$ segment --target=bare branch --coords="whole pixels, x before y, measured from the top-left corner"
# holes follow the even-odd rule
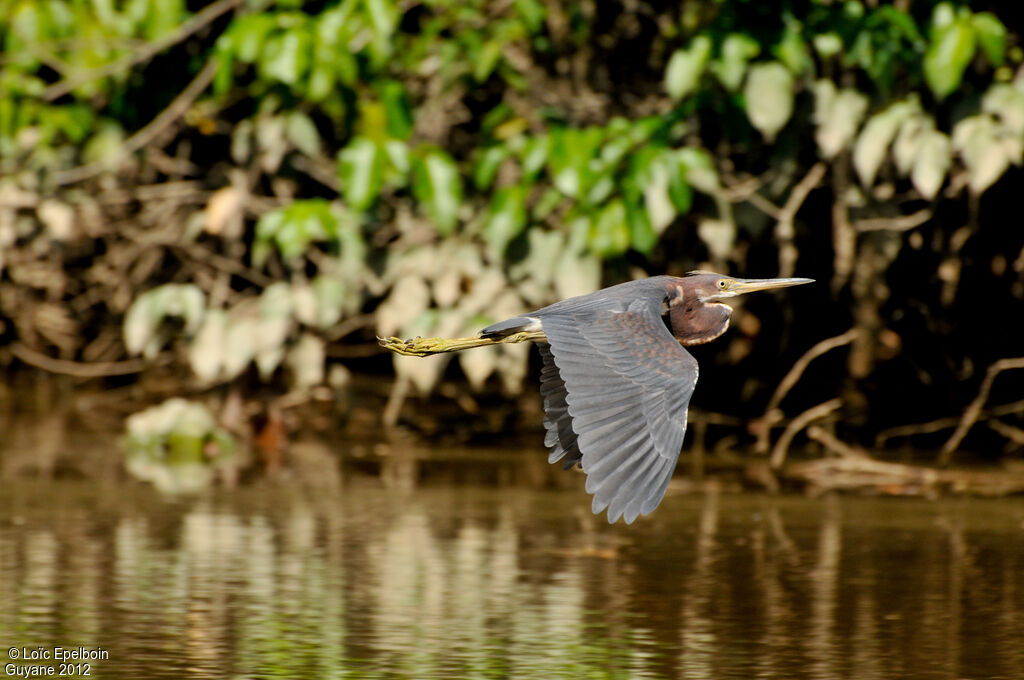
[[[859,331],[855,329],[851,329],[844,334],[823,340],[814,345],[796,362],[777,387],[769,401],[764,414],[757,422],[757,442],[754,449],[762,455],[768,451],[769,445],[769,436],[771,428],[782,421],[784,417],[779,405],[788,393],[800,379],[810,363],[815,359],[832,350],[850,343],[856,338]]]
[[[815,344],[796,361],[791,369],[779,384],[769,401],[766,411],[777,408],[783,399],[800,379],[807,368],[812,361],[832,350],[851,343],[858,335],[860,331],[854,328],[841,335],[823,340]]]
[[[909,215],[889,218],[875,218],[858,220],[852,224],[858,232],[884,231],[908,231],[926,222],[932,218],[933,212],[931,208],[925,208]]]
[[[140,63],[148,61],[168,48],[186,39],[211,23],[220,16],[241,4],[246,0],[219,0],[202,9],[184,23],[175,31],[161,38],[148,43],[121,59],[55,83],[42,92],[42,99],[51,102],[69,93],[83,84],[114,75]]]
[[[117,152],[119,158],[127,155],[142,148],[148,144],[180,117],[185,114],[194,101],[211,83],[215,74],[216,64],[215,59],[210,59],[189,85],[159,114],[151,122],[127,139]],[[99,174],[111,166],[111,159],[107,158],[55,173],[55,182],[59,185],[71,184]]]
[[[835,398],[822,403],[807,410],[792,420],[787,426],[774,447],[770,459],[770,464],[773,469],[779,469],[785,461],[789,446],[795,436],[812,422],[827,416],[842,406],[842,399]]]
[[[14,342],[9,346],[13,355],[25,363],[49,372],[83,378],[93,378],[134,374],[139,373],[153,364],[142,359],[131,359],[124,361],[86,363],[52,358],[33,349],[19,342]]]
[[[820,443],[827,449],[843,457],[850,458],[869,458],[868,453],[857,447],[853,446],[841,441],[832,434],[823,428],[816,425],[813,425],[807,428],[807,436],[811,439]]]
[[[955,427],[960,421],[960,417],[947,417],[923,423],[903,425],[883,430],[876,435],[875,448],[881,448],[890,439],[901,437],[907,437],[920,434],[929,434]],[[986,409],[981,419],[986,420],[1012,414],[1019,414],[1024,413],[1024,399]]]
[[[978,394],[965,411],[956,430],[943,447],[938,460],[939,465],[946,466],[950,463],[953,453],[962,441],[969,430],[978,420],[985,402],[988,397],[995,378],[998,374],[1006,370],[1024,368],[1024,357],[1017,358],[1005,358],[997,361],[989,366]]]
[[[804,177],[796,185],[791,192],[786,202],[777,215],[775,234],[779,249],[779,277],[789,277],[793,275],[798,255],[797,247],[792,243],[795,235],[794,221],[795,217],[811,191],[819,185],[827,172],[828,166],[823,162],[819,161],[812,166]]]
[[[987,425],[1001,435],[1018,445],[1024,445],[1024,429],[1009,425],[998,420],[992,420],[988,421]]]

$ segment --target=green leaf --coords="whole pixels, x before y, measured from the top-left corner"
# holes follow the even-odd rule
[[[339,154],[339,174],[342,181],[344,197],[347,203],[356,210],[366,210],[376,199],[381,189],[383,157],[379,146],[373,141],[365,137],[357,137],[344,149]]]
[[[547,161],[554,185],[567,196],[582,200],[587,200],[588,192],[600,173],[605,169],[602,163],[593,163],[605,135],[601,128],[589,127],[584,129],[572,128],[556,128],[549,133],[551,140]]]
[[[739,33],[732,33],[727,36],[723,42],[719,59],[712,63],[710,67],[724,87],[730,91],[736,91],[742,83],[749,60],[760,53],[760,45],[748,35]]]
[[[931,39],[924,56],[923,67],[925,78],[930,88],[938,99],[943,99],[959,87],[964,72],[973,57],[976,46],[976,37],[974,28],[968,18],[958,17],[950,23],[933,27]],[[937,7],[936,14],[940,13]]]
[[[748,117],[751,123],[769,141],[774,140],[775,136],[785,125],[792,115],[794,95],[793,89],[794,85],[792,74],[779,62],[756,63],[750,68],[744,91],[744,98]]]
[[[685,181],[694,188],[707,194],[715,194],[719,189],[719,183],[716,166],[712,157],[706,150],[696,147],[684,147],[676,151],[676,155],[680,164],[685,171]]]
[[[292,111],[287,117],[285,129],[285,134],[288,140],[300,151],[309,156],[315,156],[319,154],[321,149],[319,133],[312,120],[304,113],[297,111]]]
[[[658,236],[649,218],[649,209],[630,203],[626,203],[627,218],[630,244],[634,250],[647,255],[651,253],[658,241]]]
[[[692,197],[690,189],[684,177],[686,171],[675,151],[648,147],[635,154],[631,160],[629,171],[624,179],[622,191],[628,210],[639,209],[642,203],[644,214],[643,219],[630,213],[629,218],[634,247],[643,252],[649,252],[637,243],[644,244],[643,238],[639,235],[649,228],[655,237],[663,232],[680,211],[684,213],[689,210]]]
[[[540,0],[514,0],[514,5],[522,20],[530,34],[537,34],[543,27],[546,14],[546,8]]]
[[[418,157],[413,165],[413,193],[428,216],[433,222],[442,236],[448,236],[454,231],[458,218],[458,210],[461,204],[462,196],[461,180],[454,162],[448,154],[439,149],[429,149]]]
[[[473,62],[473,75],[475,80],[480,83],[486,81],[497,66],[502,56],[503,50],[503,44],[496,40],[489,40],[483,44]]]
[[[499,167],[502,162],[510,155],[510,151],[507,146],[503,145],[490,146],[482,152],[474,168],[473,175],[474,185],[477,189],[482,191],[488,189],[493,183]]]
[[[665,86],[668,93],[674,100],[680,100],[694,90],[706,67],[711,48],[711,40],[702,35],[694,38],[689,48],[676,50],[669,59],[665,74]]]
[[[306,199],[295,201],[286,208],[268,212],[261,216],[257,223],[252,258],[254,266],[262,266],[269,254],[269,246],[273,242],[285,261],[292,260],[304,254],[310,243],[338,237],[337,217],[332,213],[330,204],[325,199]]]
[[[790,17],[786,22],[786,28],[779,43],[772,50],[773,55],[791,71],[794,75],[799,76],[813,69],[814,63],[812,59],[806,42],[801,34],[801,25]]]
[[[398,10],[391,0],[364,0],[370,25],[377,39],[384,40],[390,38],[397,25],[398,17]]]
[[[496,256],[501,257],[510,242],[523,231],[527,223],[527,214],[525,204],[526,193],[522,186],[516,185],[499,189],[495,194],[491,202],[488,217],[483,227],[483,235],[488,245]]]
[[[528,138],[521,152],[521,158],[522,170],[525,177],[532,178],[536,176],[544,166],[547,161],[551,143],[551,139],[549,135],[542,135]]]
[[[266,44],[262,51],[260,58],[260,70],[265,77],[293,86],[297,85],[304,76],[308,68],[310,58],[309,51],[310,41],[309,36],[305,31],[298,29],[292,29],[283,34],[272,37]]]
[[[227,35],[230,35],[237,56],[240,61],[247,63],[254,63],[260,55],[260,50],[266,42],[268,34],[274,29],[276,23],[273,17],[268,14],[257,13],[244,16],[236,19]]]
[[[988,12],[981,12],[973,15],[971,19],[980,47],[985,53],[990,63],[996,67],[1003,66],[1005,56],[1007,33],[1005,25],[993,14]]]
[[[389,140],[383,143],[383,148],[387,161],[388,171],[386,180],[394,185],[403,185],[407,183],[407,176],[411,167],[409,150],[408,146],[405,142],[398,140]]]
[[[413,128],[412,115],[409,102],[404,88],[400,82],[393,80],[388,80],[380,84],[379,88],[381,101],[383,105],[386,118],[386,128],[390,137],[401,140],[408,140]]]
[[[630,246],[630,229],[628,224],[625,206],[621,200],[615,200],[608,203],[592,223],[588,240],[588,245],[591,251],[604,258],[613,257],[623,254]]]

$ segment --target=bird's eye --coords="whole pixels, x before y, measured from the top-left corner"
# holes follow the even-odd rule
[[[725,289],[727,285],[727,281],[723,279],[717,282],[717,286],[718,288],[723,290]]]

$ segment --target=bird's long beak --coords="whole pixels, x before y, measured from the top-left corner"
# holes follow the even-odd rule
[[[733,279],[727,291],[736,295],[759,291],[813,283],[815,280],[808,278],[778,278],[774,279]]]

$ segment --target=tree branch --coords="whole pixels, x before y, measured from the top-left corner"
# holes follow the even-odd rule
[[[842,399],[835,398],[820,404],[807,410],[792,420],[787,426],[774,447],[770,459],[771,468],[777,470],[784,464],[792,438],[812,422],[827,416],[842,406]]]
[[[217,65],[215,59],[211,58],[204,67],[181,93],[159,114],[151,122],[127,139],[117,151],[118,159],[142,148],[148,144],[180,117],[185,114],[194,101],[212,82]],[[96,175],[111,167],[112,159],[107,158],[66,170],[55,173],[54,180],[59,185],[72,184]]]
[[[1024,357],[1017,358],[1005,358],[997,361],[989,366],[978,394],[965,411],[956,430],[941,450],[937,463],[941,466],[947,466],[951,461],[953,453],[962,441],[971,427],[977,422],[991,390],[995,377],[1000,373],[1006,370],[1024,368]]]
[[[93,378],[133,374],[140,373],[152,364],[140,358],[114,362],[100,362],[86,363],[52,358],[33,349],[19,342],[14,342],[9,347],[13,355],[25,363],[49,372],[83,378]]]
[[[51,102],[69,93],[83,84],[114,75],[140,63],[148,61],[161,52],[191,36],[223,14],[242,4],[246,0],[219,0],[202,9],[181,25],[176,31],[144,45],[135,51],[118,60],[60,81],[48,87],[42,94],[43,101]]]

